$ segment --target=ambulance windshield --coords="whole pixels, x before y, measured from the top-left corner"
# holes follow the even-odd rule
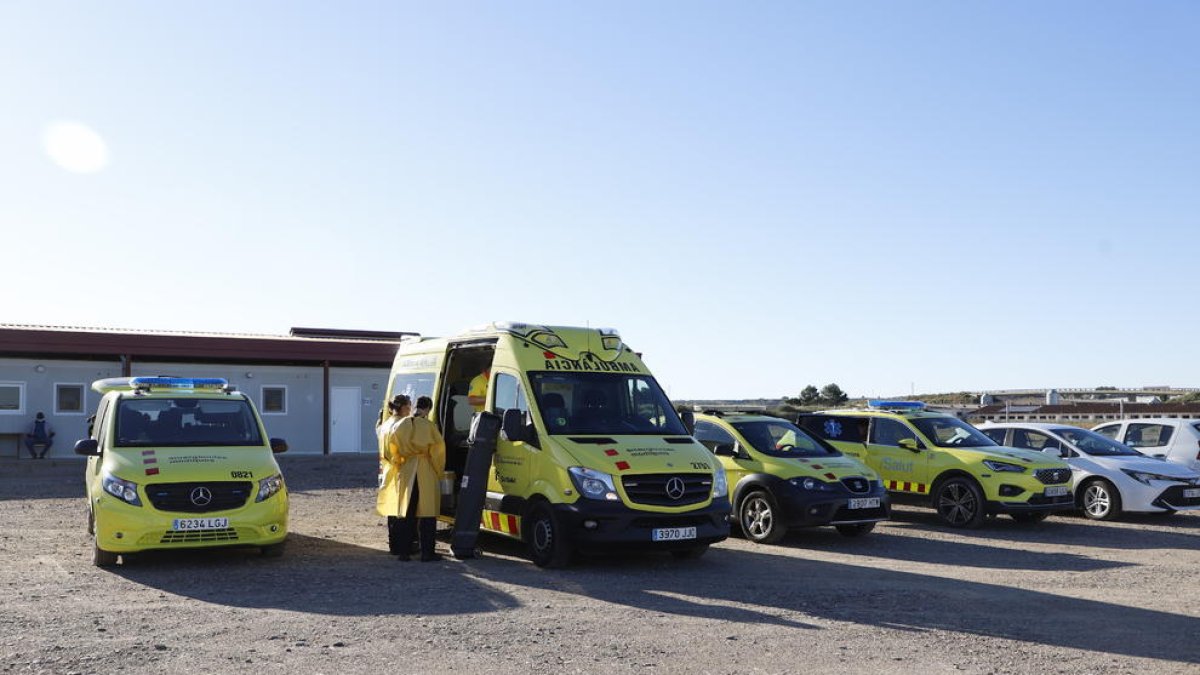
[[[934,417],[913,418],[909,420],[934,444],[940,447],[988,447],[997,445],[994,441],[972,426],[956,418],[947,416],[936,416]]]
[[[568,373],[530,372],[529,376],[540,413],[549,433],[556,435],[688,435],[670,402],[653,378],[648,375],[608,373]]]
[[[784,420],[733,422],[732,426],[758,451],[769,456],[780,457],[827,457],[831,455],[840,455],[841,453],[825,446],[804,431]]]
[[[167,398],[125,399],[121,401],[117,410],[115,446],[122,447],[244,446],[262,446],[262,439],[257,422],[247,402],[241,399],[206,399],[182,398]]]

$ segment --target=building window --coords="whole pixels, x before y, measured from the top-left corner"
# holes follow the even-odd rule
[[[275,386],[263,385],[262,390],[261,410],[263,414],[287,414],[287,387],[282,385]]]
[[[55,414],[82,414],[84,410],[84,385],[71,383],[55,383]]]
[[[11,382],[0,382],[0,414],[24,414],[25,390],[25,383]]]

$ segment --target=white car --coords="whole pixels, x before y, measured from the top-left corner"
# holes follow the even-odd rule
[[[1093,431],[1131,447],[1144,454],[1189,466],[1194,470],[1200,471],[1200,420],[1172,418],[1144,418],[1140,419],[1105,423],[1093,427]]]
[[[1072,468],[1076,504],[1082,509],[1086,517],[1097,520],[1113,520],[1123,512],[1137,512],[1169,514],[1182,510],[1200,510],[1200,474],[1180,464],[1146,456],[1136,450],[1093,431],[1059,424],[1033,423],[984,423],[979,429],[998,443],[1013,447],[1037,450],[1063,457]]]

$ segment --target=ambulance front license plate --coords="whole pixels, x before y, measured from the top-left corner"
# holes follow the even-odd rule
[[[658,528],[652,530],[652,541],[674,541],[695,539],[697,535],[697,527],[678,527],[676,528]]]
[[[1049,497],[1055,497],[1067,495],[1070,489],[1066,486],[1051,486],[1044,489],[1044,496]]]
[[[853,498],[849,500],[848,507],[850,509],[878,508],[880,505],[880,498]]]
[[[1186,499],[1196,498],[1200,498],[1200,489],[1185,489],[1183,492],[1183,497]]]
[[[204,530],[224,529],[228,527],[229,522],[229,518],[183,518],[183,519],[173,519],[172,531],[179,531]]]

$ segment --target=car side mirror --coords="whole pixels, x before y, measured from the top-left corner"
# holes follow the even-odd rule
[[[732,457],[735,453],[734,449],[736,444],[732,443],[719,443],[712,446],[713,453],[718,456],[728,456]]]
[[[918,452],[921,448],[921,446],[917,439],[910,438],[899,439],[897,443],[898,447],[906,449],[913,452]]]
[[[77,441],[74,447],[75,454],[85,456],[98,456],[100,455],[98,443],[95,439],[89,439],[91,438]]]
[[[517,442],[526,440],[525,426],[524,421],[524,413],[520,410],[516,408],[506,409],[503,415],[501,428],[504,439],[511,442]]]
[[[285,440],[280,438],[270,438],[270,446],[273,453],[278,454],[286,452],[289,446]]]
[[[681,420],[689,436],[690,435],[694,435],[695,429],[695,415],[693,411],[689,410],[680,411]]]

